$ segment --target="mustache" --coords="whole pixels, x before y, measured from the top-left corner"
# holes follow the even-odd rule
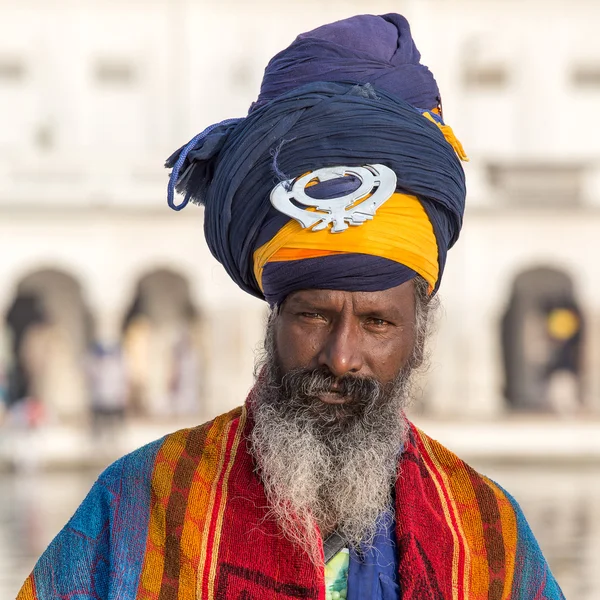
[[[348,398],[352,403],[360,404],[371,403],[381,397],[386,391],[388,386],[379,382],[376,378],[347,375],[340,377],[334,376],[326,366],[312,369],[300,368],[292,370],[283,375],[280,380],[281,392],[288,397],[294,396],[302,401],[315,400],[320,394],[335,393]]]

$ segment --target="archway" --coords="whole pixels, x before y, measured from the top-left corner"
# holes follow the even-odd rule
[[[130,380],[130,406],[134,412],[154,417],[189,415],[197,414],[200,407],[203,383],[202,371],[204,351],[200,316],[191,299],[188,281],[181,275],[169,269],[158,269],[145,275],[139,280],[134,297],[123,324],[123,346],[127,361]]]
[[[584,321],[571,278],[567,273],[552,267],[541,266],[519,273],[514,280],[510,300],[501,322],[502,349],[505,377],[504,393],[510,407],[516,410],[535,411],[554,411],[559,403],[572,406],[582,403],[582,360]]]
[[[74,277],[58,269],[43,269],[27,275],[18,283],[13,300],[5,316],[8,339],[8,404],[12,407],[25,400],[40,408],[46,417],[64,421],[80,420],[87,415],[88,403],[83,358],[92,336],[92,319],[84,300],[80,285]]]

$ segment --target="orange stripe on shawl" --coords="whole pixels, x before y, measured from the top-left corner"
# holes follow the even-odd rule
[[[198,569],[203,567],[207,557],[201,551],[207,546],[206,541],[215,494],[214,489],[221,478],[230,430],[235,429],[242,409],[238,408],[202,426],[177,432],[167,437],[156,458],[152,481],[150,518],[146,551],[136,600],[162,600],[195,597],[198,584]],[[178,538],[181,531],[181,544]]]
[[[203,458],[203,451],[207,436],[210,429],[206,427],[198,427],[188,430],[187,437],[184,450],[177,463],[173,477],[171,493],[167,507],[165,541],[165,563],[159,600],[174,600],[180,592],[180,584],[190,578],[184,567],[186,563],[180,543],[181,532],[185,524],[186,512],[193,479],[199,463]]]
[[[416,428],[422,445],[424,462],[434,481],[439,494],[444,490],[446,494],[440,497],[446,519],[454,513],[458,516],[456,535],[462,534],[465,546],[465,558],[464,597],[470,600],[510,600],[515,572],[515,559],[517,551],[517,520],[512,504],[505,494],[494,482],[479,474],[446,448]],[[485,522],[482,517],[485,511],[486,517]],[[444,481],[444,488],[438,483]],[[456,579],[453,572],[453,584]]]
[[[438,468],[453,499],[453,505],[459,517],[466,550],[465,563],[465,596],[471,600],[488,600],[489,570],[480,511],[471,480],[470,472],[466,467],[464,462],[440,444],[419,431],[420,436],[431,455],[436,461]],[[442,470],[441,464],[446,465]]]
[[[38,600],[38,595],[37,597],[35,582],[33,573],[31,573],[26,580],[19,593],[16,600]]]
[[[500,514],[504,542],[505,560],[505,567],[504,586],[501,598],[504,600],[510,600],[512,592],[513,581],[515,572],[515,561],[517,552],[518,536],[517,521],[514,509],[510,501],[502,490],[492,481],[485,477],[484,478],[493,491],[497,501]]]
[[[424,450],[422,456],[424,463],[434,482],[447,525],[451,532],[453,540],[452,581],[452,600],[463,600],[468,598],[468,554],[461,522],[445,470],[434,451],[435,442],[426,436],[421,431],[416,429]]]
[[[507,555],[501,516],[497,498],[487,479],[465,464],[470,476],[480,513],[480,518],[483,528],[483,542],[485,546],[489,577],[488,592],[487,600],[502,600]]]
[[[204,579],[208,568],[207,594],[206,598],[212,600],[215,596],[215,579],[217,572],[217,561],[219,554],[219,545],[221,541],[221,534],[229,484],[229,477],[235,460],[246,422],[246,409],[244,406],[238,419],[229,423],[223,436],[222,451],[224,458],[222,471],[223,477],[218,475],[214,482],[214,498],[212,504],[212,513],[208,528],[209,534],[206,545],[208,555],[205,566],[200,562],[200,567],[205,573]],[[199,584],[197,600],[203,599],[202,590]],[[199,575],[197,582],[201,583],[202,579]]]
[[[158,600],[161,590],[165,564],[166,526],[168,505],[172,490],[172,485],[176,468],[184,451],[189,430],[182,430],[167,436],[156,457],[151,486],[151,501],[146,550],[137,593],[136,600]]]

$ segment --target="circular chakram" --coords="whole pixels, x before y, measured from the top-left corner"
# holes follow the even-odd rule
[[[373,218],[378,208],[389,199],[396,189],[397,177],[393,170],[381,163],[359,167],[336,166],[319,169],[297,178],[280,182],[271,192],[270,199],[273,206],[278,210],[299,222],[303,228],[309,228],[313,231],[323,230],[331,224],[331,233],[339,233],[347,229],[349,225],[357,226]],[[310,197],[305,191],[308,183],[315,180],[321,182],[344,177],[345,176],[355,176],[361,183],[358,189],[344,196],[330,199],[318,199]]]

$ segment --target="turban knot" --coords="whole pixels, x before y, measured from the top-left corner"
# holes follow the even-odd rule
[[[466,193],[464,175],[459,159],[462,149],[438,113],[439,93],[431,72],[421,65],[406,20],[398,15],[373,16],[365,15],[325,26],[300,37],[269,63],[259,98],[244,119],[232,119],[210,127],[172,155],[166,162],[172,170],[168,194],[172,206],[174,189],[186,196],[181,208],[189,200],[205,206],[204,231],[209,248],[241,289],[276,304],[296,289],[314,288],[372,291],[390,288],[420,274],[429,282],[431,292],[437,289],[444,267],[447,249],[455,243],[461,227]],[[360,172],[377,181],[373,190],[346,208],[342,225],[337,228],[323,217],[318,202],[351,197],[362,184]],[[271,199],[277,185],[287,190],[306,180],[304,199],[314,207],[301,206],[290,197],[290,211],[282,210]],[[384,188],[378,176],[393,171],[394,185],[372,210],[362,208]],[[308,219],[290,217],[300,209],[313,212]]]
[[[438,106],[441,101],[438,86],[431,71],[424,65],[420,64],[420,54],[412,38],[409,23],[403,16],[396,14],[387,14],[382,16],[360,15],[320,27],[310,32],[302,34],[287,48],[273,57],[266,68],[259,96],[252,108],[259,106],[285,92],[315,80],[335,82],[351,81],[364,84],[369,83],[398,97],[419,108],[430,109]]]

